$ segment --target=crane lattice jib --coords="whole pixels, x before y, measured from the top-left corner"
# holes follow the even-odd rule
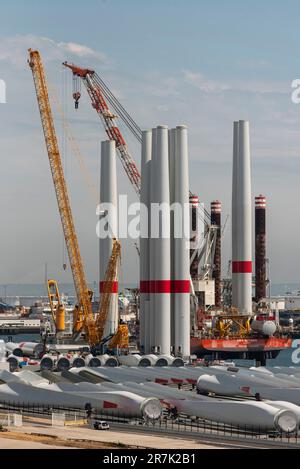
[[[115,141],[117,151],[121,160],[121,162],[127,175],[137,194],[140,195],[141,177],[135,161],[130,153],[123,136],[115,121],[118,116],[112,113],[109,108],[104,95],[104,90],[101,89],[100,77],[92,70],[86,69],[82,69],[73,65],[67,64],[65,61],[64,65],[72,70],[73,75],[81,78],[86,88],[91,100],[92,106],[98,114],[102,122],[109,139]],[[141,141],[140,129],[134,131],[139,141]],[[130,122],[129,125],[134,126]],[[138,126],[134,123],[137,128]]]
[[[118,266],[120,261],[121,255],[121,244],[117,239],[113,239],[113,245],[111,254],[105,274],[105,278],[103,286],[103,290],[101,296],[99,308],[99,312],[96,321],[96,328],[98,335],[98,341],[100,342],[103,338],[103,334],[109,311],[109,308],[112,296],[112,286],[117,277],[118,270]]]
[[[83,81],[92,102],[92,105],[100,117],[109,139],[115,141],[116,147],[118,153],[125,171],[130,181],[138,195],[140,195],[141,177],[136,164],[128,149],[128,148],[121,132],[115,124],[115,119],[118,117],[110,111],[99,86],[94,79],[94,74],[87,74]]]
[[[116,111],[130,131],[141,144],[142,140],[142,132],[140,128],[113,94],[109,88],[97,73],[93,70],[86,68],[82,68],[64,61],[63,65],[71,70],[74,77],[81,79],[84,83],[91,100],[92,106],[97,112],[110,139],[115,140],[117,150],[126,173],[135,190],[138,195],[140,194],[141,178],[136,164],[128,149],[125,141],[118,127],[114,124],[114,120],[117,116],[112,114],[108,107],[107,100]],[[204,208],[204,222],[206,226],[210,224],[210,214]],[[76,93],[73,97],[79,100],[81,95],[80,93]],[[191,191],[188,194],[193,195]]]
[[[77,238],[74,225],[69,198],[62,165],[51,109],[44,69],[39,52],[35,51],[29,50],[29,65],[32,71],[44,134],[50,165],[55,190],[60,216],[71,268],[78,301],[78,307],[82,310],[84,321],[93,320],[90,292],[87,285]]]

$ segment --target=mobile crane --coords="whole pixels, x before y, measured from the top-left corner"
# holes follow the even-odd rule
[[[103,332],[108,313],[109,302],[110,295],[108,291],[104,294],[97,319],[95,320],[92,309],[92,298],[93,292],[88,288],[73,219],[69,197],[61,160],[52,114],[47,85],[44,69],[39,51],[29,49],[29,58],[28,62],[32,72],[45,140],[56,196],[65,240],[77,298],[77,304],[75,307],[73,315],[73,339],[78,338],[81,332],[85,332],[89,344],[93,347],[103,339]],[[116,274],[117,265],[120,254],[120,243],[114,240],[112,255],[109,261],[107,274],[108,279],[113,278]],[[51,297],[52,305],[54,296],[59,302],[59,294],[57,283],[50,283],[50,288],[54,286],[54,295]],[[51,308],[52,314],[56,312]]]

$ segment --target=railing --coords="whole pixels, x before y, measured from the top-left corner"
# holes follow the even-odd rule
[[[192,419],[182,415],[177,416],[173,418],[166,412],[157,421],[146,420],[142,418],[130,418],[117,409],[114,409],[114,415],[110,412],[92,410],[91,413],[81,408],[73,408],[55,405],[56,406],[33,404],[19,404],[12,401],[1,402],[0,407],[0,415],[4,411],[8,412],[21,413],[24,419],[36,416],[43,417],[46,421],[42,424],[51,423],[51,417],[53,413],[64,413],[66,422],[69,420],[80,420],[92,418],[104,420],[117,427],[121,426],[130,429],[136,428],[140,431],[155,433],[162,433],[170,435],[179,433],[188,436],[197,437],[197,436],[209,439],[237,442],[255,442],[263,444],[300,447],[300,437],[299,432],[286,433],[279,431],[271,431],[262,427],[256,428],[245,425],[238,426],[231,424],[226,424],[209,420],[199,419]]]

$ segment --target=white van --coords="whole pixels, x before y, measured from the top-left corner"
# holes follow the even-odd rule
[[[101,420],[94,420],[92,424],[93,428],[96,430],[109,430],[110,426],[109,426],[108,422]]]

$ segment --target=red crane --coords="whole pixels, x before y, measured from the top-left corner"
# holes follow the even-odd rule
[[[73,73],[73,97],[75,101],[75,108],[78,109],[79,100],[81,96],[80,85],[82,80],[91,99],[92,106],[97,112],[103,124],[109,139],[115,141],[117,151],[120,157],[122,164],[127,175],[137,194],[140,195],[141,177],[139,171],[135,162],[129,151],[122,134],[116,123],[116,118],[121,117],[124,122],[140,143],[142,139],[141,135],[142,133],[140,128],[119,102],[107,86],[95,71],[85,68],[81,68],[64,61],[63,65],[71,69]],[[107,100],[113,108],[118,114],[113,114],[108,107]]]
[[[141,144],[142,142],[142,131],[138,125],[114,95],[110,89],[95,71],[87,68],[82,68],[64,61],[63,65],[71,70],[73,74],[73,97],[75,101],[75,109],[78,109],[79,101],[81,94],[81,82],[83,81],[91,100],[92,106],[97,112],[103,124],[108,136],[110,140],[115,140],[117,150],[126,173],[138,196],[140,195],[141,177],[135,161],[129,151],[124,138],[121,132],[115,122],[116,118],[120,117],[130,131]],[[203,216],[205,225],[208,227],[210,226],[210,215],[205,208]],[[107,103],[109,103],[116,114],[113,114],[110,110]],[[194,194],[190,190],[190,195]]]

